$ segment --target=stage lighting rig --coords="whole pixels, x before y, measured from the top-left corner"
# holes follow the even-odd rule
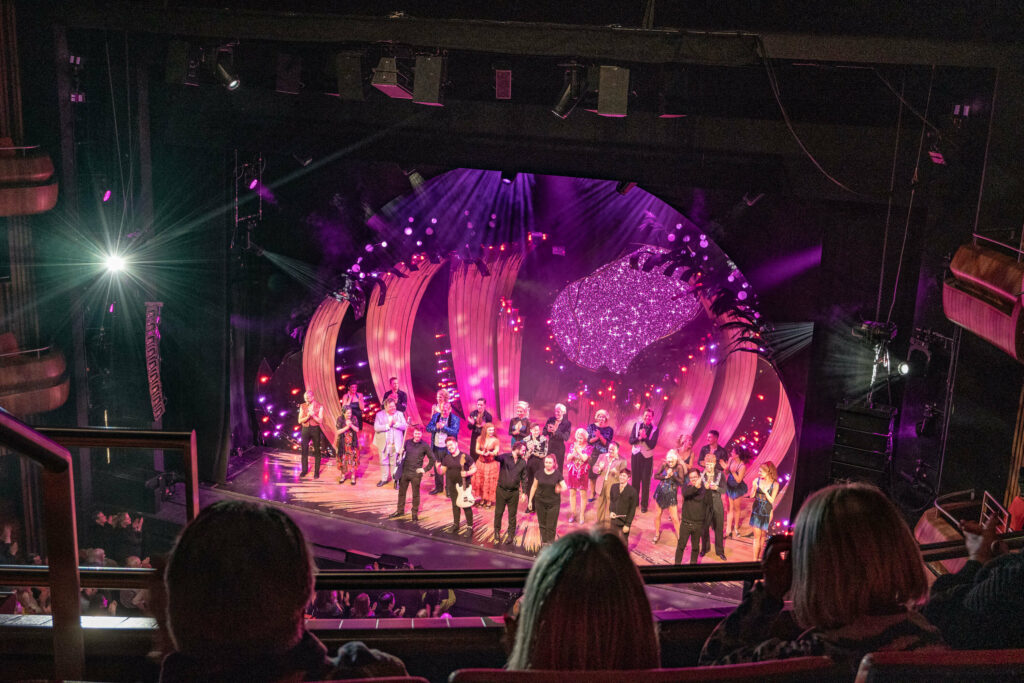
[[[551,110],[554,115],[561,119],[566,119],[581,100],[586,88],[586,77],[584,67],[574,61],[558,65],[565,69],[564,78],[564,84],[559,99]]]
[[[107,271],[112,274],[116,274],[125,270],[127,266],[127,261],[121,254],[109,254],[104,259],[104,265]]]
[[[228,91],[235,91],[241,86],[241,82],[234,70],[233,63],[233,52],[231,46],[218,48],[217,54],[211,66],[216,77],[224,86]]]

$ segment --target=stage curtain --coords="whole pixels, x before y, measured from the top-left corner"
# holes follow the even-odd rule
[[[486,250],[482,259],[490,274],[485,277],[475,263],[463,261],[453,262],[451,270],[448,300],[449,334],[454,372],[464,411],[480,397],[485,398],[496,421],[504,424],[511,416],[519,394],[521,351],[521,332],[514,332],[502,313],[500,299],[510,299],[524,255],[519,247]]]
[[[335,370],[335,361],[340,325],[349,308],[348,301],[339,301],[332,297],[327,297],[320,305],[310,320],[303,343],[303,376],[305,388],[313,393],[315,400],[324,405],[324,418],[321,429],[333,446],[336,438],[336,421],[341,412]]]
[[[417,402],[412,392],[411,349],[414,322],[422,299],[431,280],[444,264],[435,264],[423,259],[417,261],[418,270],[409,270],[406,265],[400,264],[396,270],[407,275],[404,279],[388,272],[382,276],[387,292],[383,305],[377,306],[380,289],[380,285],[376,285],[368,302],[366,325],[366,344],[369,367],[378,401],[389,388],[388,379],[393,376],[399,379],[400,388],[410,394],[406,416],[408,423],[426,425],[425,420],[420,416]],[[431,394],[429,404],[433,403],[435,397]]]

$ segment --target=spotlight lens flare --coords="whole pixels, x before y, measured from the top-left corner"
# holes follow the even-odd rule
[[[126,267],[127,263],[124,257],[117,254],[110,254],[105,257],[104,264],[107,270],[111,273],[117,273],[123,271]]]

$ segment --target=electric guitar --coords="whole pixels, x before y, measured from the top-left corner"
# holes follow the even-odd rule
[[[456,506],[460,508],[465,508],[472,507],[475,502],[475,498],[473,495],[470,484],[455,483],[455,487],[457,493],[455,501]]]

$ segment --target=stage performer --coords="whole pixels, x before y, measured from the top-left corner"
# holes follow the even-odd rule
[[[715,533],[715,548],[717,557],[723,561],[727,560],[724,550],[724,508],[722,498],[724,491],[724,475],[721,462],[713,451],[706,451],[704,457],[704,469],[702,475],[702,484],[706,491],[705,501],[706,505],[706,524],[703,532],[701,557],[705,555],[710,551],[710,536],[712,528]]]
[[[435,463],[431,448],[423,439],[423,428],[419,425],[413,425],[411,429],[412,436],[404,442],[403,457],[399,471],[399,478],[397,510],[388,517],[397,518],[404,515],[407,491],[411,484],[412,490],[412,522],[418,522],[418,514],[420,502],[420,487],[423,474],[433,468]]]
[[[477,399],[476,404],[476,409],[470,413],[466,420],[471,433],[470,438],[470,449],[469,454],[475,461],[477,458],[477,442],[480,438],[486,425],[493,424],[493,417],[486,408],[486,400],[482,397]]]
[[[684,551],[688,541],[691,549],[690,564],[697,564],[701,539],[704,533],[707,505],[705,498],[707,493],[702,486],[701,472],[695,468],[688,471],[686,477],[686,484],[682,489],[682,515],[675,556],[674,564],[681,564]]]
[[[632,428],[629,439],[631,447],[632,458],[631,462],[633,474],[632,486],[638,491],[641,513],[647,513],[649,504],[651,476],[652,475],[654,450],[659,436],[659,429],[653,424],[654,410],[648,407],[644,412],[642,420],[635,423]]]
[[[534,475],[543,468],[543,463],[548,451],[548,441],[546,437],[541,434],[541,426],[539,422],[533,422],[530,427],[530,435],[522,442],[526,448],[525,455],[527,462],[527,475],[526,490],[528,491],[532,483]]]
[[[384,394],[381,400],[382,406],[390,398],[394,398],[396,402],[396,410],[404,415],[407,409],[408,399],[407,393],[399,389],[399,382],[397,377],[391,377],[389,380],[389,388]]]
[[[719,431],[712,429],[707,432],[707,444],[700,449],[699,456],[699,464],[703,465],[709,452],[713,453],[719,462],[719,467],[723,469],[728,458],[727,452],[723,447],[719,445]]]
[[[495,426],[491,423],[485,425],[484,430],[476,444],[477,452],[477,474],[472,481],[473,492],[477,500],[474,504],[485,508],[493,507],[499,471],[499,465],[496,460],[500,447],[499,440],[495,434]]]
[[[445,478],[448,497],[451,499],[453,518],[451,533],[458,534],[460,530],[460,511],[464,513],[468,529],[471,537],[473,530],[473,514],[472,505],[461,509],[458,505],[459,492],[457,486],[465,487],[470,485],[470,479],[476,472],[476,466],[467,454],[460,452],[457,437],[449,434],[446,439],[446,452],[438,469]]]
[[[377,413],[375,418],[374,429],[376,433],[375,444],[378,448],[381,471],[381,480],[376,484],[379,488],[394,479],[397,489],[397,462],[407,425],[404,414],[397,412],[397,402],[390,399],[384,406],[384,410]]]
[[[567,409],[565,405],[557,403],[554,408],[554,416],[547,419],[543,430],[548,439],[548,451],[555,456],[559,469],[563,469],[566,449],[566,444],[572,437],[571,423],[566,416]]]
[[[509,423],[509,433],[512,445],[518,442],[526,439],[530,432],[530,421],[528,416],[529,410],[529,404],[524,401],[518,401],[514,410],[514,416]]]
[[[535,477],[530,491],[528,509],[532,511],[536,510],[542,543],[542,547],[550,544],[555,540],[558,515],[560,510],[561,500],[561,493],[567,486],[553,456],[549,455],[545,459],[543,468]],[[585,434],[586,430],[579,430]]]
[[[359,445],[358,441],[359,431],[357,427],[353,409],[351,406],[343,409],[342,414],[336,421],[336,426],[338,430],[335,448],[340,476],[338,483],[343,483],[349,478],[351,484],[355,486],[359,456]]]
[[[566,464],[564,477],[569,490],[570,512],[570,522],[576,522],[583,523],[587,501],[586,493],[592,450],[591,446],[587,443],[588,433],[586,429],[580,428],[575,431],[574,441],[566,456]],[[577,516],[577,498],[579,502],[579,511]]]
[[[611,524],[621,532],[628,550],[628,539],[638,505],[638,494],[635,488],[629,484],[631,471],[626,467],[619,474],[619,481],[612,485],[610,496]]]
[[[512,447],[511,452],[498,455],[496,460],[499,470],[496,491],[493,544],[502,543],[501,525],[505,509],[508,509],[508,529],[504,541],[505,545],[514,543],[517,527],[517,513],[519,503],[527,501],[526,486],[527,461],[525,457],[525,445],[521,442]]]
[[[590,424],[587,429],[588,441],[592,449],[592,463],[607,451],[608,445],[612,440],[614,433],[613,427],[607,426],[609,416],[606,410],[600,409],[595,414],[595,422]],[[588,469],[588,483],[589,497],[588,502],[593,502],[596,497],[596,486],[597,474]]]
[[[302,441],[301,448],[302,467],[299,477],[308,475],[308,446],[311,439],[313,443],[315,466],[314,479],[319,479],[321,460],[321,425],[323,418],[323,405],[316,401],[312,392],[307,389],[304,393],[304,403],[300,404],[298,418],[301,429],[301,437]]]
[[[444,396],[443,400],[439,404],[434,406],[435,410],[427,426],[427,430],[431,435],[432,443],[436,462],[440,464],[446,450],[446,443],[449,436],[457,438],[460,425],[459,417],[452,413],[451,406],[447,399],[447,392],[442,390],[438,392],[439,401]],[[435,487],[429,494],[436,495],[442,492],[444,484],[443,473],[435,466]]]
[[[677,438],[677,442],[675,447],[668,452],[676,453],[678,461],[684,468],[684,473],[698,466],[694,460],[693,445],[693,436],[690,434],[680,434]]]
[[[364,397],[358,391],[358,383],[353,382],[348,385],[348,392],[342,396],[340,400],[342,411],[347,408],[351,408],[357,433],[362,430],[363,424],[363,417],[365,409]]]
[[[656,523],[656,531],[653,542],[657,544],[660,539],[664,511],[668,510],[674,533],[678,534],[676,540],[682,532],[679,522],[678,509],[678,491],[680,486],[685,485],[686,481],[686,468],[679,463],[677,454],[673,451],[668,451],[664,463],[655,477],[659,482],[654,492],[654,498],[658,508]]]
[[[594,466],[599,469],[598,490],[598,502],[595,523],[600,524],[605,521],[609,521],[610,495],[611,486],[617,482],[619,473],[628,466],[626,459],[622,458],[618,442],[612,441],[608,447],[608,451],[602,456]]]
[[[726,538],[733,537],[739,538],[741,526],[741,505],[743,496],[747,494],[748,488],[744,480],[748,464],[752,457],[746,449],[740,447],[738,443],[733,443],[729,449],[729,459],[726,465],[726,478],[725,485],[729,506],[726,519]]]
[[[760,466],[758,476],[754,481],[751,496],[753,500],[751,515],[749,522],[754,531],[753,554],[753,561],[760,561],[764,548],[766,533],[770,527],[772,519],[772,512],[775,500],[779,490],[777,467],[769,461]]]

